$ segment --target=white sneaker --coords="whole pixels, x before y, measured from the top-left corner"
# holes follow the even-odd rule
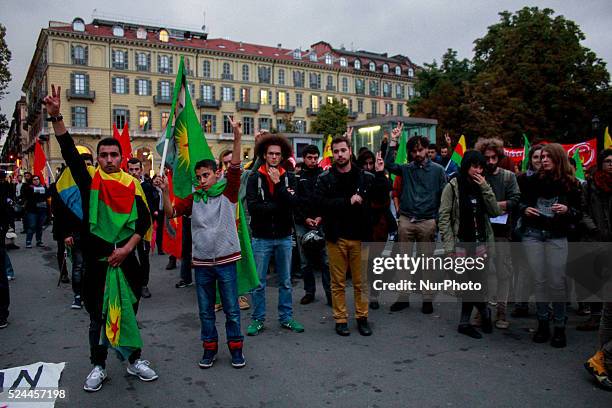
[[[83,387],[85,391],[90,392],[94,392],[99,391],[102,387],[103,383],[107,378],[106,370],[96,364],[88,376]]]
[[[132,375],[137,376],[143,381],[152,381],[157,380],[158,376],[154,370],[150,368],[150,362],[147,360],[138,359],[133,364],[129,364],[127,368],[127,372]]]

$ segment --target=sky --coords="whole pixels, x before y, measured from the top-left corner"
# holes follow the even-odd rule
[[[333,46],[405,55],[419,65],[439,59],[449,47],[457,50],[460,58],[473,56],[473,41],[486,35],[487,27],[499,21],[498,13],[505,10],[516,11],[525,6],[547,7],[577,23],[587,38],[582,44],[591,49],[609,65],[612,61],[612,0],[518,1],[482,0],[377,0],[310,0],[306,1],[240,0],[207,1],[199,0],[170,1],[166,0],[107,0],[103,2],[80,0],[0,0],[0,22],[7,27],[6,41],[13,55],[9,67],[13,78],[8,88],[8,93],[0,103],[0,111],[10,117],[21,92],[21,88],[31,60],[40,30],[47,27],[50,20],[69,22],[78,16],[90,24],[94,10],[100,14],[122,16],[130,20],[152,20],[168,27],[200,28],[205,23],[210,38],[227,38],[232,40],[274,46],[280,42],[284,48],[306,48],[322,39]]]

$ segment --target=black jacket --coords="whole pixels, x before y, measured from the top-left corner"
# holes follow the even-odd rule
[[[145,179],[145,180],[141,182],[141,186],[146,198],[150,213],[152,218],[155,217],[154,212],[159,212],[159,203],[160,197],[158,192],[150,180]]]
[[[316,202],[315,195],[315,187],[318,176],[324,171],[320,168],[316,167],[313,169],[308,169],[306,168],[296,176],[296,193],[299,200],[294,212],[294,217],[296,224],[304,225],[306,218],[311,218],[313,219],[323,215],[322,211]]]
[[[268,187],[268,183],[266,177],[258,171],[250,173],[248,178],[246,192],[246,198],[248,209],[251,219],[250,224],[253,237],[269,239],[280,238],[290,236],[292,232],[293,222],[293,209],[297,205],[298,199],[296,195],[289,192],[288,189],[295,190],[295,177],[293,173],[286,172],[280,177],[280,181],[275,187],[275,193],[273,196]]]
[[[353,240],[367,241],[371,239],[372,229],[372,218],[371,201],[385,201],[385,194],[388,194],[388,181],[384,172],[377,172],[376,175],[362,170],[353,165],[350,173],[340,173],[335,166],[323,172],[318,178],[315,189],[316,200],[323,214],[323,227],[327,241],[335,242],[341,238]],[[362,205],[351,205],[350,200],[354,194],[359,194],[364,199]]]

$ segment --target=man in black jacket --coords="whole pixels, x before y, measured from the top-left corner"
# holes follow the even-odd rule
[[[105,319],[102,313],[105,282],[108,266],[120,266],[135,297],[139,300],[142,279],[140,267],[135,252],[136,245],[145,235],[151,224],[151,219],[144,201],[138,194],[134,198],[138,216],[134,228],[134,233],[128,238],[116,243],[109,242],[91,232],[89,212],[92,186],[92,177],[87,170],[84,160],[79,154],[73,139],[67,131],[60,112],[61,100],[61,89],[51,85],[52,95],[46,96],[44,102],[46,110],[50,116],[47,120],[52,122],[55,136],[60,147],[62,156],[71,172],[81,197],[83,220],[80,233],[83,241],[84,256],[87,267],[82,286],[85,306],[90,316],[89,336],[90,350],[90,361],[94,367],[86,379],[84,386],[85,391],[92,392],[100,390],[107,377],[105,367],[107,355],[107,347],[100,342],[102,332],[105,328]],[[100,170],[108,174],[120,172],[121,154],[121,147],[116,139],[104,138],[97,145],[97,160]],[[149,366],[149,361],[141,359],[141,349],[135,349],[129,357],[128,374],[137,376],[144,381],[153,381],[159,377]],[[138,307],[138,301],[134,305],[135,312]]]
[[[251,217],[250,224],[252,232],[252,248],[260,281],[260,285],[252,291],[252,300],[253,306],[252,321],[247,330],[248,335],[256,335],[263,330],[266,310],[265,301],[266,276],[270,259],[274,254],[275,264],[275,271],[278,277],[279,292],[278,315],[281,326],[295,332],[304,332],[303,326],[293,318],[292,299],[292,287],[290,275],[292,250],[291,241],[293,222],[293,209],[298,201],[295,192],[295,178],[280,165],[283,159],[288,159],[291,155],[291,146],[285,137],[278,135],[266,135],[261,138],[255,149],[255,154],[260,157],[265,164],[250,174],[247,182],[246,195],[247,206]]]
[[[328,305],[331,305],[331,295],[329,270],[327,252],[325,248],[323,238],[320,247],[318,242],[307,235],[308,231],[320,231],[322,227],[322,213],[315,200],[315,186],[317,178],[324,171],[318,166],[319,152],[317,145],[308,145],[302,153],[303,161],[303,169],[296,177],[298,204],[294,213],[297,240],[300,256],[301,267],[304,283],[305,294],[299,303],[308,304],[315,300],[316,286],[314,272],[320,270]]]
[[[376,156],[375,175],[357,168],[351,161],[352,152],[349,141],[343,136],[333,140],[331,145],[334,161],[334,165],[319,176],[316,185],[316,196],[323,212],[323,223],[330,266],[333,313],[336,324],[336,332],[343,337],[350,334],[348,327],[348,316],[345,297],[346,277],[347,272],[350,268],[354,288],[355,312],[359,333],[367,337],[373,333],[368,324],[368,285],[366,271],[362,271],[361,258],[361,242],[371,240],[370,202],[374,197],[382,201],[387,190],[388,183],[384,171],[384,164],[380,152]]]
[[[159,196],[157,191],[149,179],[145,178],[143,174],[143,166],[141,161],[137,158],[133,157],[128,160],[128,172],[140,182],[147,201],[152,220],[158,217],[157,203],[159,203]],[[137,247],[137,251],[143,275],[141,294],[143,298],[150,298],[151,296],[148,286],[150,271],[150,263],[149,258],[151,247],[151,243],[143,239],[142,238]]]
[[[9,204],[10,194],[10,185],[4,181],[6,174],[4,170],[0,170],[0,329],[6,328],[8,324],[10,297],[8,278],[6,272],[6,263],[8,260],[5,244],[5,238],[6,232],[10,223],[11,211]]]

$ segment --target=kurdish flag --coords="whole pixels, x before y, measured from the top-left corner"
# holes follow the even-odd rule
[[[606,127],[604,135],[604,150],[607,149],[612,149],[612,139],[608,130],[608,127]]]
[[[322,158],[320,162],[319,163],[319,167],[320,167],[325,170],[332,166],[332,162],[333,154],[331,148],[332,136],[328,135],[324,148]]]
[[[462,134],[459,140],[451,157],[451,160],[459,167],[461,166],[461,162],[466,150],[468,149],[466,147],[465,136],[463,135]]]
[[[526,135],[524,134],[523,133],[524,143],[523,157],[521,169],[522,172],[526,172],[528,170],[529,156],[530,149],[531,147],[528,139]]]
[[[576,170],[575,175],[578,180],[583,181],[586,179],[585,176],[583,165],[583,163],[580,155],[579,148],[574,149],[573,159],[575,160],[576,166]]]
[[[395,164],[401,165],[408,163],[407,148],[407,143],[408,135],[407,130],[402,130],[399,143],[398,148],[395,159]],[[395,182],[395,175],[391,174],[391,180]]]
[[[56,183],[56,187],[59,197],[67,208],[80,220],[83,221],[82,199],[78,188],[69,168],[67,166],[62,172]],[[93,166],[88,166],[87,169],[90,175],[93,178],[95,170]]]
[[[107,242],[114,244],[129,238],[134,234],[138,213],[135,199],[137,195],[146,203],[146,198],[139,182],[133,177],[122,170],[116,173],[108,174],[98,168],[93,175],[91,187],[89,213],[90,232]],[[153,232],[150,227],[143,239],[150,241]]]
[[[174,88],[172,107],[165,136],[156,147],[162,156],[164,143],[169,143],[166,163],[170,165],[173,171],[173,184],[174,194],[180,198],[185,198],[193,192],[193,188],[199,184],[195,177],[195,164],[199,161],[205,159],[215,159],[207,143],[189,93],[183,56],[181,58]]]
[[[237,204],[236,217],[236,223],[241,250],[241,258],[237,264],[237,290],[239,295],[243,295],[259,285],[259,279],[256,270],[256,266],[252,249],[248,226],[243,208],[239,200]]]
[[[106,275],[105,288],[103,302],[103,316],[106,316],[104,335],[101,339],[101,344],[107,345],[115,349],[120,359],[125,361],[132,354],[135,349],[142,348],[143,344],[139,329],[137,324],[133,307],[137,300],[128,284],[121,268],[109,266]]]

